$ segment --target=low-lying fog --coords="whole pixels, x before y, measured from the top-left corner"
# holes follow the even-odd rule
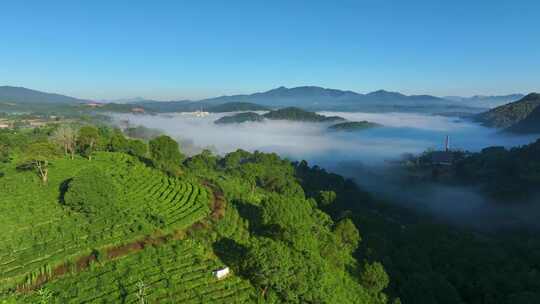
[[[139,125],[159,129],[183,143],[182,149],[189,154],[198,152],[202,148],[209,148],[219,153],[227,153],[240,148],[251,151],[275,152],[292,160],[307,160],[310,165],[316,164],[329,170],[356,179],[363,187],[387,196],[394,200],[400,200],[403,204],[441,215],[452,220],[477,224],[487,221],[495,223],[499,217],[503,218],[509,210],[496,210],[477,193],[470,189],[454,188],[424,185],[420,194],[418,189],[404,189],[394,184],[388,177],[394,175],[393,168],[386,165],[385,161],[398,158],[404,153],[420,153],[429,148],[442,149],[445,136],[449,134],[451,148],[472,151],[478,151],[487,146],[501,146],[510,147],[526,144],[536,140],[537,136],[519,136],[502,134],[495,129],[487,128],[460,118],[410,113],[380,113],[320,112],[324,115],[337,115],[352,121],[360,121],[365,120],[383,125],[383,127],[351,132],[334,132],[326,130],[329,124],[280,121],[250,122],[238,124],[217,125],[212,122],[226,114],[211,114],[205,117],[198,117],[188,114],[141,115],[119,114],[113,116],[118,120],[129,120],[131,125]],[[504,225],[508,224],[505,218]]]

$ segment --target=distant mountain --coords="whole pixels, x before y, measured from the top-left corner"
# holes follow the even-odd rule
[[[184,112],[200,110],[216,112],[221,111],[232,111],[236,109],[240,111],[256,111],[269,108],[298,107],[314,111],[328,110],[333,111],[357,111],[380,112],[390,111],[403,112],[425,112],[429,113],[450,112],[458,112],[477,113],[483,111],[477,104],[462,101],[458,102],[429,95],[407,95],[397,92],[380,90],[365,94],[361,94],[353,91],[332,89],[313,86],[303,86],[291,88],[279,87],[268,91],[242,95],[224,96],[199,100],[159,101],[151,100],[140,97],[108,101],[108,103],[136,105],[150,112]],[[24,88],[4,86],[0,88],[0,103],[7,104],[53,104],[88,103],[89,101],[62,95],[41,92]],[[219,105],[224,105],[220,109]]]
[[[453,96],[446,96],[442,98],[452,101],[460,103],[464,105],[487,108],[492,108],[513,102],[519,100],[525,96],[522,94],[510,94],[508,95],[494,95],[490,96],[482,95],[477,95],[469,97]]]
[[[268,107],[252,103],[242,102],[231,102],[229,103],[219,104],[206,108],[206,111],[214,113],[236,112],[247,111],[268,111],[271,109]]]
[[[82,103],[88,101],[80,99],[63,95],[51,93],[47,93],[29,89],[23,87],[5,86],[0,86],[0,102],[4,103],[23,104],[75,104]]]
[[[529,117],[540,105],[540,94],[536,93],[531,93],[519,100],[502,106],[497,107],[484,113],[477,115],[474,119],[487,126],[501,128],[509,128],[509,130],[514,130],[514,127],[525,129],[532,125],[535,120],[536,115]],[[518,127],[522,121],[526,121],[523,126]]]
[[[314,110],[361,110],[369,108],[374,108],[379,106],[389,108],[398,106],[405,107],[439,107],[454,106],[453,102],[438,97],[427,95],[412,95],[408,96],[400,93],[381,90],[366,94],[362,94],[351,91],[347,91],[311,86],[304,86],[291,88],[281,87],[264,92],[257,93],[246,95],[223,96],[201,100],[202,103],[215,104],[234,102],[248,102],[273,107],[287,107],[291,106]]]

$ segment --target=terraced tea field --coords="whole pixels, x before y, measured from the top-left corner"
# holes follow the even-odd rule
[[[254,290],[248,282],[232,274],[226,278],[219,280],[212,275],[212,271],[224,266],[218,260],[207,257],[204,248],[190,240],[172,242],[158,247],[151,247],[117,260],[107,262],[103,265],[94,265],[86,271],[70,275],[48,283],[44,287],[51,291],[54,296],[54,303],[141,303],[138,294],[144,293],[145,303],[242,303],[253,302]],[[40,300],[39,295],[36,293],[20,301],[34,304]]]
[[[90,161],[80,158],[74,160],[62,159],[54,161],[51,167],[48,185],[41,185],[32,172],[18,172],[14,165],[4,167],[5,176],[0,179],[0,248],[0,291],[6,291],[22,284],[31,285],[37,277],[50,275],[55,267],[75,258],[105,247],[129,242],[158,231],[162,234],[184,229],[209,214],[209,204],[212,194],[198,182],[169,177],[156,170],[147,167],[137,159],[124,154],[103,152],[97,154],[94,160]],[[115,212],[91,219],[70,210],[60,203],[63,185],[79,171],[89,166],[95,166],[111,175],[121,194]]]

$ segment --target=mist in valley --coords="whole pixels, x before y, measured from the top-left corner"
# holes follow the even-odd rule
[[[522,225],[536,225],[538,218],[538,206],[532,202],[510,202],[501,206],[489,200],[473,187],[454,187],[425,182],[412,184],[403,182],[403,169],[388,162],[399,159],[404,153],[418,154],[428,149],[442,149],[445,136],[449,135],[451,148],[475,152],[489,146],[513,147],[530,143],[539,137],[534,135],[520,136],[504,134],[495,129],[487,128],[461,118],[425,114],[404,113],[320,112],[328,116],[337,115],[352,121],[365,120],[383,125],[383,127],[351,132],[328,131],[328,123],[310,123],[283,121],[248,122],[239,124],[217,125],[212,122],[226,114],[211,114],[203,118],[184,113],[156,115],[113,114],[115,121],[129,120],[131,126],[141,125],[160,130],[178,140],[183,151],[189,155],[195,154],[204,149],[209,149],[221,155],[239,149],[250,151],[274,152],[291,160],[307,160],[310,165],[317,165],[331,171],[353,179],[362,187],[381,198],[453,223],[482,229],[513,228]]]

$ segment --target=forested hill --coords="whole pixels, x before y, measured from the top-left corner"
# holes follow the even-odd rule
[[[86,101],[81,99],[80,99],[63,95],[51,93],[47,93],[29,89],[23,87],[5,86],[0,86],[0,103],[12,103],[35,104],[76,104],[81,103]]]
[[[318,114],[314,112],[306,111],[296,107],[289,107],[269,112],[263,115],[265,118],[273,120],[288,120],[292,121],[313,122],[329,122],[344,121],[345,119],[341,117],[337,116],[326,116]]]
[[[0,303],[336,303],[384,304],[451,303],[490,303],[511,304],[540,303],[540,255],[540,242],[536,236],[520,230],[518,234],[485,234],[452,227],[372,197],[352,181],[305,162],[292,163],[274,154],[238,150],[221,157],[207,150],[186,159],[176,141],[166,135],[155,135],[149,141],[126,137],[121,130],[105,126],[71,124],[19,130],[0,130],[0,238]],[[229,266],[230,274],[220,279],[212,272]]]
[[[261,115],[254,112],[239,113],[229,116],[224,116],[214,122],[220,124],[240,123],[252,121],[256,121],[259,122],[265,119],[274,120],[282,120],[302,122],[336,122],[345,121],[344,118],[337,116],[326,116],[294,107],[289,107],[271,111]]]
[[[510,128],[509,130],[513,130],[511,127],[526,119],[534,110],[540,106],[540,94],[536,93],[530,93],[518,101],[507,104],[493,109],[478,115],[475,119],[480,122],[481,122],[487,126],[499,128]],[[532,121],[528,120],[527,125],[534,125],[535,117],[531,117]],[[527,127],[517,127],[517,130],[526,130]]]
[[[512,126],[508,128],[508,131],[516,133],[531,133],[540,134],[540,106],[538,106],[525,118]]]
[[[252,103],[244,102],[230,102],[227,103],[216,105],[211,106],[206,109],[208,112],[219,113],[231,112],[252,111],[268,111],[271,109],[268,107]]]
[[[491,147],[483,149],[481,152],[474,153],[460,160],[455,164],[456,170],[456,175],[460,183],[467,185],[473,185],[478,186],[493,198],[501,202],[510,201],[518,201],[522,199],[529,199],[535,195],[540,194],[540,138],[536,142],[520,147],[516,147],[509,149],[502,147]]]

